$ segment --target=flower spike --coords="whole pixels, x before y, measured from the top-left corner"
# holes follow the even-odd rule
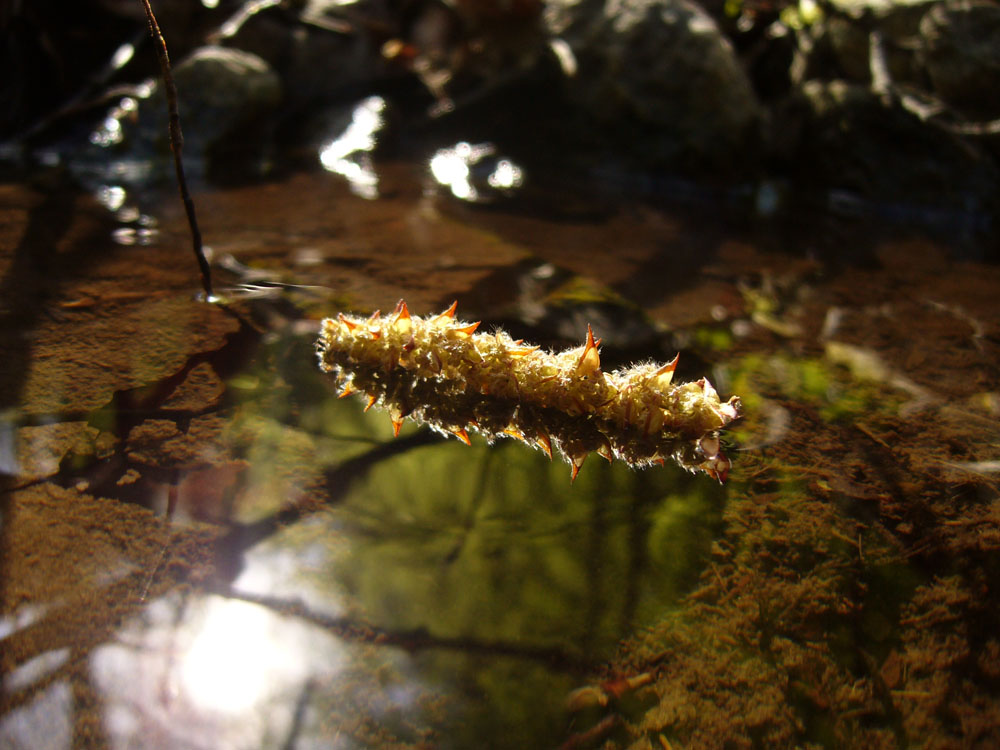
[[[701,471],[723,482],[732,466],[722,451],[718,432],[740,416],[741,403],[735,396],[723,403],[712,385],[704,378],[692,383],[673,383],[678,357],[663,365],[641,364],[607,373],[601,370],[599,344],[590,325],[584,346],[566,352],[552,353],[515,339],[500,329],[487,334],[476,332],[479,324],[454,320],[457,303],[430,319],[412,315],[402,299],[392,315],[380,321],[378,312],[368,319],[343,315],[323,321],[318,349],[321,369],[333,373],[343,385],[343,397],[358,390],[367,394],[366,410],[377,404],[388,411],[397,436],[406,416],[470,443],[469,430],[477,430],[490,441],[505,435],[538,447],[551,458],[554,447],[570,464],[574,480],[588,453],[595,452],[608,460],[618,459],[635,468],[663,463],[668,455],[689,471]]]

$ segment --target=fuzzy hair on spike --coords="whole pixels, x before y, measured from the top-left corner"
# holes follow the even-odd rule
[[[574,480],[588,453],[595,452],[610,461],[618,459],[635,468],[659,464],[669,457],[690,471],[701,471],[724,482],[732,463],[722,452],[718,432],[740,416],[740,399],[734,396],[724,403],[707,379],[677,384],[672,381],[678,358],[664,365],[648,363],[606,373],[601,369],[599,345],[589,325],[584,345],[554,354],[510,337],[506,332],[476,333],[478,324],[455,319],[457,302],[438,315],[425,318],[411,314],[402,299],[391,315],[383,319],[378,312],[368,318],[341,315],[323,320],[317,345],[320,367],[343,383],[343,395],[358,392],[367,395],[367,407],[378,405],[389,412],[395,434],[406,417],[470,444],[469,429],[484,435],[489,441],[508,436],[540,449],[551,458],[555,447],[570,465]]]

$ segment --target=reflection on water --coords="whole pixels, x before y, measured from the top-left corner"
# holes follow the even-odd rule
[[[342,133],[322,146],[319,156],[322,166],[329,171],[345,177],[356,195],[370,199],[378,198],[378,178],[370,154],[377,144],[377,138],[385,123],[383,115],[387,105],[383,97],[373,96],[365,99],[353,109],[350,122]]]
[[[451,194],[458,199],[473,202],[487,201],[493,191],[503,194],[520,187],[523,182],[523,170],[507,158],[494,158],[497,149],[492,143],[472,144],[462,141],[453,147],[438,150],[431,159],[429,169],[436,182],[450,189]]]
[[[677,598],[711,541],[721,489],[676,471],[635,474],[621,467],[589,466],[570,491],[564,468],[521,446],[460,446],[411,428],[394,441],[389,420],[375,420],[352,400],[339,400],[311,354],[314,329],[303,337],[292,328],[259,344],[250,361],[226,377],[228,350],[155,389],[127,429],[114,418],[98,418],[116,441],[103,458],[82,442],[77,461],[24,465],[58,482],[165,512],[173,530],[137,557],[115,563],[98,553],[82,599],[68,592],[65,607],[79,607],[110,583],[123,583],[111,620],[85,653],[81,676],[99,696],[101,733],[115,746],[177,747],[266,746],[295,741],[345,747],[419,743],[431,732],[441,747],[474,747],[485,732],[497,748],[559,742],[566,717],[563,701],[621,635]],[[6,686],[11,695],[35,695],[50,678],[35,669],[28,633],[33,623],[22,614],[19,624],[4,619],[19,677]],[[212,571],[192,571],[178,540],[207,523],[221,535],[202,549]],[[11,495],[15,518],[35,512],[31,484]],[[0,725],[4,738],[13,739],[28,720],[20,709]],[[39,435],[21,446],[21,457],[37,454]],[[64,652],[47,669],[71,674]],[[103,508],[103,523],[117,524],[112,506]]]
[[[148,245],[112,243],[131,196],[109,181],[97,203],[6,186],[13,221],[0,224],[3,277],[0,461],[3,470],[0,647],[3,684],[0,745],[14,747],[576,747],[867,746],[988,746],[998,735],[996,570],[998,522],[996,267],[951,260],[946,249],[918,240],[858,238],[868,255],[857,265],[815,243],[811,254],[732,237],[727,228],[645,207],[548,219],[483,212],[428,194],[387,165],[379,201],[358,200],[329,173],[202,195],[207,235],[217,251],[220,288],[257,288],[226,308],[197,304],[180,214],[168,204],[136,211],[158,218]],[[681,378],[710,377],[724,395],[741,395],[747,417],[724,436],[737,458],[726,486],[667,467],[635,472],[594,460],[569,484],[564,467],[515,442],[466,446],[408,426],[395,440],[390,420],[347,398],[317,369],[314,342],[321,316],[389,308],[402,295],[421,314],[439,310],[456,297],[471,314],[554,346],[578,340],[589,321],[606,340],[601,364],[669,357],[681,346]]]

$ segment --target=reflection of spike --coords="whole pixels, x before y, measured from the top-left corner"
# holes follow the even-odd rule
[[[727,423],[738,418],[741,404],[740,399],[734,395],[730,400],[720,405],[718,412],[724,420],[724,423]]]
[[[442,323],[454,318],[457,310],[457,300],[455,300],[448,309],[436,316],[432,321],[432,323]]]
[[[338,398],[344,398],[351,395],[358,391],[350,380],[344,386],[343,391],[339,394]]]
[[[452,433],[468,446],[471,446],[471,441],[466,430],[463,428],[456,430],[451,430]]]
[[[707,474],[721,483],[725,482],[732,465],[731,461],[721,453],[713,459],[702,464],[701,467]]]
[[[605,442],[601,446],[597,448],[595,452],[599,455],[605,459],[610,463],[614,462],[613,461],[613,452],[609,444],[605,438]]]
[[[669,362],[661,367],[650,377],[655,380],[655,384],[659,389],[664,389],[670,385],[679,359],[679,353]]]
[[[716,436],[710,435],[702,438],[699,442],[699,446],[706,457],[709,459],[715,458],[719,454],[720,444],[719,438]]]
[[[551,441],[548,434],[544,432],[539,432],[536,438],[536,443],[546,454],[551,461],[552,458],[552,448]]]
[[[378,398],[376,394],[370,394],[365,407],[364,408],[364,412],[367,412],[376,402]]]
[[[358,324],[352,321],[345,317],[342,312],[338,314],[338,319],[342,325],[344,325],[348,330],[352,332],[358,328]]]
[[[600,369],[600,362],[598,346],[601,340],[595,341],[590,323],[588,326],[587,341],[583,352],[576,366],[576,371],[585,375],[593,373]]]
[[[584,463],[587,454],[583,454],[582,456],[571,458],[571,482],[574,482],[579,472],[580,468]]]

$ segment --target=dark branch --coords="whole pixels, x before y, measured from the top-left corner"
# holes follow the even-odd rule
[[[172,74],[167,47],[148,0],[141,0],[146,14],[150,32],[156,47],[163,80],[169,115],[169,136],[181,199],[184,205],[192,237],[193,250],[200,268],[202,285],[208,301],[213,298],[210,268],[203,249],[201,235],[197,222],[194,205],[187,186],[182,160],[183,139],[177,101],[177,91]]]

